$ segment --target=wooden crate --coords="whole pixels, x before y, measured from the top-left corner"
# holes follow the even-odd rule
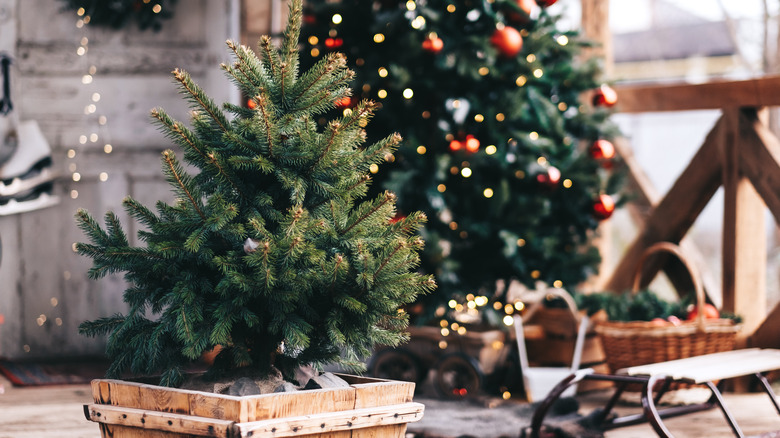
[[[92,382],[93,404],[85,405],[84,410],[88,420],[99,422],[102,438],[185,438],[201,436],[230,438],[237,437],[298,437],[347,438],[351,437],[376,438],[404,438],[407,423],[417,421],[422,417],[424,408],[422,404],[412,402],[415,383],[339,375],[349,383],[349,387],[269,394],[241,397],[163,387],[120,380],[97,379]]]

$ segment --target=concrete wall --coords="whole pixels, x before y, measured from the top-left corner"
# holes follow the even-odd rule
[[[61,202],[46,209],[0,217],[1,260],[0,269],[0,358],[30,358],[92,355],[102,353],[105,343],[77,335],[77,327],[82,321],[123,311],[121,278],[113,277],[98,282],[86,279],[89,260],[73,253],[72,244],[86,240],[74,222],[74,211],[83,206],[100,220],[108,209],[120,213],[129,235],[134,236],[137,230],[122,212],[120,202],[128,194],[151,206],[156,199],[172,199],[160,171],[160,152],[174,146],[150,123],[149,110],[160,105],[181,121],[188,121],[188,110],[171,79],[170,71],[176,67],[186,70],[217,101],[238,101],[238,96],[217,65],[230,59],[223,41],[239,38],[239,0],[188,0],[177,2],[173,19],[164,22],[161,32],[139,31],[135,25],[119,31],[76,25],[78,17],[71,11],[64,11],[60,0],[0,0],[0,50],[15,57],[12,74],[15,109],[22,120],[37,120],[51,148],[54,166],[60,174],[54,188]],[[96,70],[91,84],[82,84],[82,78],[93,65]],[[80,144],[79,137],[98,133],[98,140]],[[8,119],[0,117],[0,135],[7,126]],[[85,107],[94,103],[96,112],[85,115]],[[80,46],[88,49],[84,56],[76,54]],[[106,125],[99,125],[98,116],[106,116]],[[104,152],[106,142],[113,146],[111,153]],[[99,101],[93,102],[93,93],[100,93]]]

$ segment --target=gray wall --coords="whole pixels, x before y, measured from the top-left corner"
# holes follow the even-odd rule
[[[85,278],[90,261],[73,253],[73,242],[86,241],[73,219],[76,209],[84,207],[100,220],[108,209],[120,213],[129,235],[134,236],[137,230],[121,209],[121,200],[128,194],[151,206],[155,200],[172,198],[160,172],[160,151],[174,146],[150,123],[149,110],[160,105],[181,121],[188,121],[188,110],[172,81],[170,71],[177,66],[187,71],[216,101],[237,101],[239,97],[217,66],[230,59],[223,41],[238,37],[239,0],[182,0],[177,3],[173,19],[164,22],[161,32],[139,31],[135,25],[119,31],[86,26],[77,29],[75,12],[64,11],[60,0],[0,0],[0,50],[15,57],[12,73],[15,109],[22,120],[37,120],[50,146],[55,167],[61,175],[54,188],[61,202],[46,209],[0,217],[0,237],[2,244],[0,279],[0,357],[16,359],[91,355],[102,353],[105,343],[77,335],[77,326],[84,320],[123,311],[121,277],[97,282]],[[84,115],[95,91],[101,95],[95,114]],[[93,64],[98,69],[91,84],[82,85],[82,78]],[[99,141],[79,144],[80,135],[99,134]],[[76,53],[84,36],[88,38],[87,54],[79,57]],[[7,126],[7,118],[0,117],[0,135]],[[97,116],[106,115],[107,125],[99,126]],[[110,155],[103,151],[105,142],[114,146]],[[73,179],[74,171],[81,175],[79,182]],[[101,182],[100,173],[106,173],[108,178]],[[73,158],[68,157],[69,149],[76,152]]]

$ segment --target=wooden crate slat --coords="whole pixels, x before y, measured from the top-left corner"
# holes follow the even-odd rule
[[[321,433],[390,425],[418,421],[422,416],[425,407],[419,403],[404,403],[406,404],[384,406],[336,412],[332,412],[295,417],[283,418],[246,423],[239,423],[235,426],[241,437],[266,438],[298,437]]]
[[[355,405],[355,387],[346,387],[344,388],[337,388],[262,395],[251,397],[246,397],[242,402],[248,405],[246,411],[252,413],[252,417],[248,418],[248,422],[300,416],[332,411],[344,411],[353,409]]]
[[[233,436],[235,422],[226,420],[146,410],[98,404],[85,405],[85,413],[90,420],[101,423],[131,427],[156,431],[170,432],[190,435],[229,438]]]

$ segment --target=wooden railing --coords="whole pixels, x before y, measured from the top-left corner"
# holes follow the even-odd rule
[[[635,268],[644,249],[659,241],[680,242],[720,186],[724,189],[722,281],[722,309],[741,315],[745,320],[738,346],[780,347],[780,303],[767,312],[766,272],[767,240],[765,233],[765,208],[769,210],[780,225],[780,141],[769,130],[767,124],[767,106],[780,106],[780,77],[766,77],[761,79],[693,85],[633,86],[617,87],[620,113],[721,109],[722,114],[698,151],[666,195],[661,198],[654,191],[633,159],[625,142],[616,142],[629,168],[631,182],[639,195],[635,206],[644,211],[641,217],[643,224],[639,234],[623,255],[613,274],[604,287],[616,291],[629,289]],[[647,265],[644,278],[650,278],[662,268],[676,287],[687,280],[687,273],[673,263],[670,257],[668,264],[663,260]],[[712,285],[705,285],[712,295]]]

